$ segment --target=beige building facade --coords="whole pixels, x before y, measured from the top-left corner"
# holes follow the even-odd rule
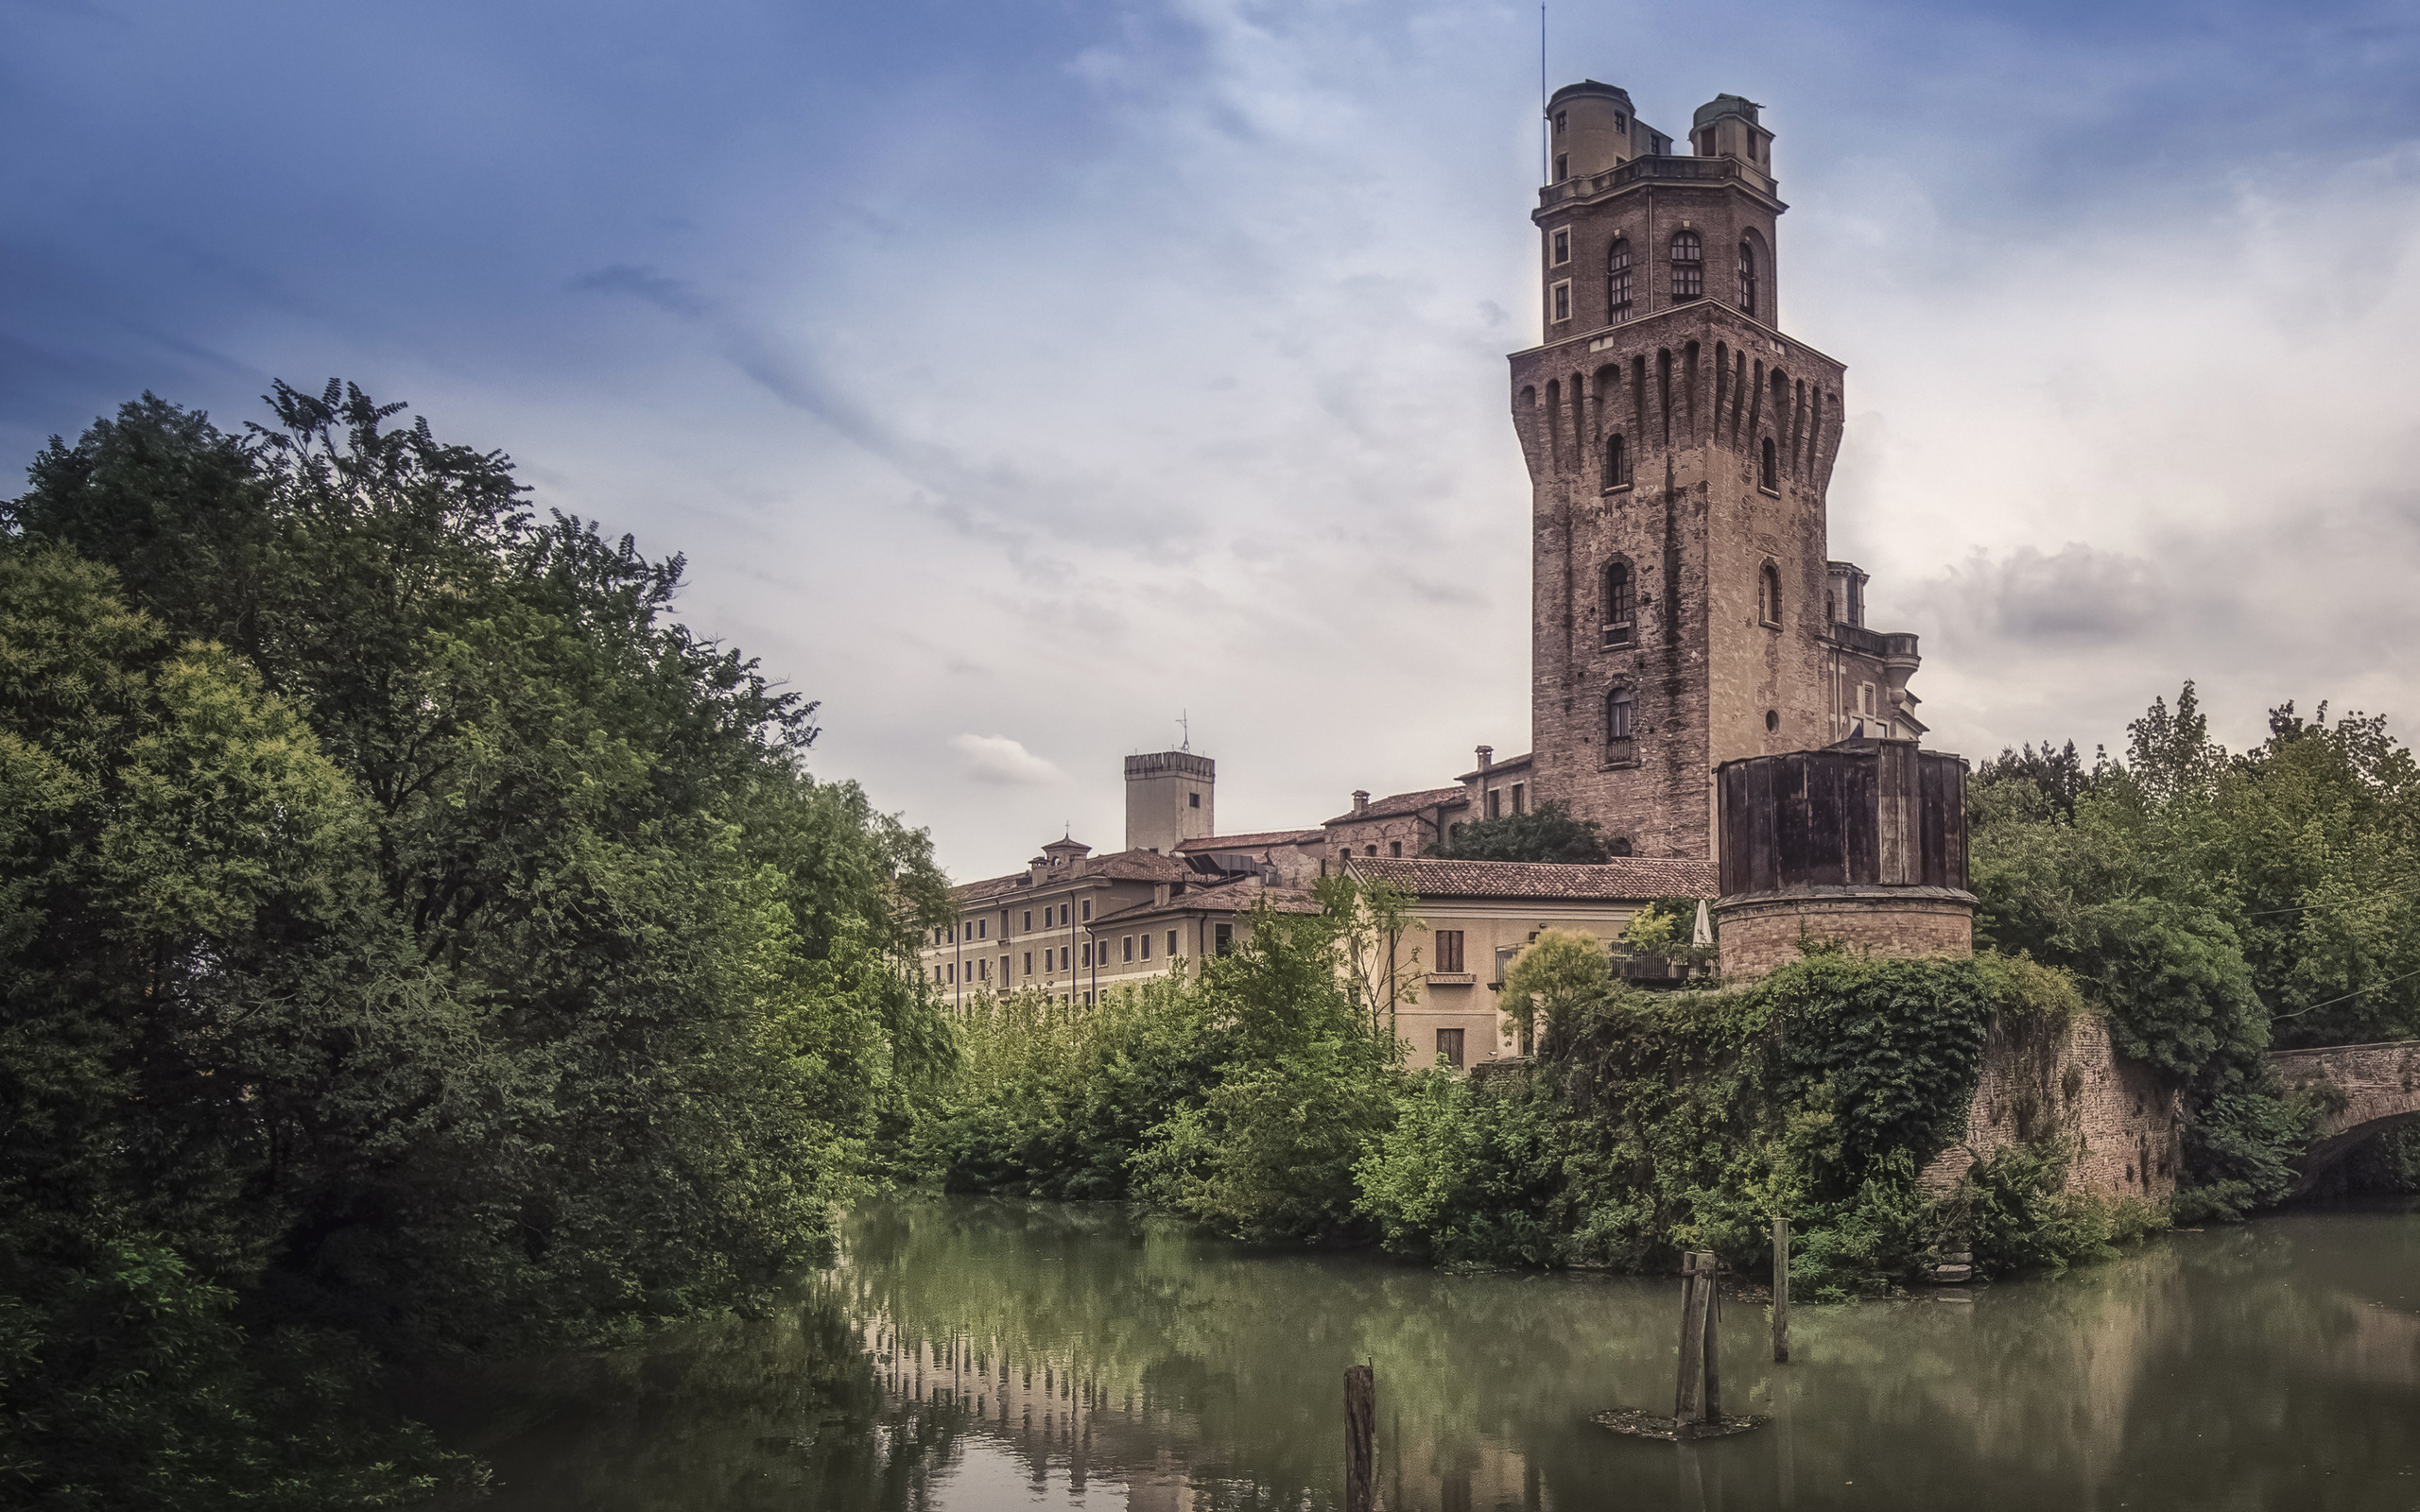
[[[1609,952],[1638,910],[1663,897],[1713,898],[1717,872],[1711,862],[1624,857],[1599,866],[1364,857],[1347,863],[1348,873],[1412,895],[1420,930],[1388,945],[1400,971],[1410,971],[1411,996],[1398,1007],[1398,1027],[1414,1065],[1431,1064],[1438,1056],[1456,1068],[1521,1054],[1513,1030],[1499,1007],[1504,972],[1522,950],[1546,929],[1578,930],[1606,941]]]

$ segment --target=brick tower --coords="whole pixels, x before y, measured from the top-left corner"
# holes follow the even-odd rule
[[[1713,856],[1713,768],[1728,760],[1820,747],[1858,733],[1911,738],[1922,730],[1904,683],[1916,665],[1915,637],[1865,630],[1861,572],[1827,559],[1825,494],[1841,431],[1842,364],[1784,334],[1779,326],[1776,223],[1783,210],[1756,103],[1726,94],[1696,111],[1685,153],[1637,118],[1625,90],[1588,80],[1556,91],[1547,109],[1551,174],[1532,217],[1541,233],[1544,342],[1511,357],[1513,417],[1533,485],[1532,780],[1539,799],[1560,799],[1640,856]]]

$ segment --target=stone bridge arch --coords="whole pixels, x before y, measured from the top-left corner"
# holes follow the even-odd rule
[[[2299,1195],[2345,1155],[2363,1143],[2393,1128],[2420,1122],[2420,1040],[2362,1045],[2325,1047],[2272,1054],[2271,1060],[2281,1080],[2293,1089],[2324,1084],[2331,1090],[2313,1142],[2292,1164],[2297,1176],[2290,1195]]]

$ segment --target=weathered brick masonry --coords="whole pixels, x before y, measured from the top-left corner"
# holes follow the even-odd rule
[[[2182,1169],[2183,1097],[2150,1068],[2118,1054],[2103,1017],[2082,1013],[2063,1025],[2022,1020],[1995,1023],[1963,1136],[1927,1166],[1919,1182],[1934,1194],[1953,1188],[1974,1164],[2011,1145],[2054,1135],[2076,1142],[2076,1157],[2068,1174],[2067,1187],[2109,1196],[2163,1200],[2174,1194]]]

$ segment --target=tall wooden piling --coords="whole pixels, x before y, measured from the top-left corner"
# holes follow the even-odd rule
[[[1772,1224],[1772,1356],[1774,1363],[1788,1363],[1789,1359],[1789,1221],[1785,1217],[1776,1217]]]
[[[1717,1258],[1712,1252],[1691,1251],[1684,1253],[1684,1299],[1674,1417],[1683,1425],[1718,1422],[1720,1418],[1718,1342],[1720,1299],[1716,1275]]]
[[[1348,1446],[1346,1512],[1374,1512],[1374,1373],[1373,1365],[1348,1366],[1344,1373],[1344,1385]]]

